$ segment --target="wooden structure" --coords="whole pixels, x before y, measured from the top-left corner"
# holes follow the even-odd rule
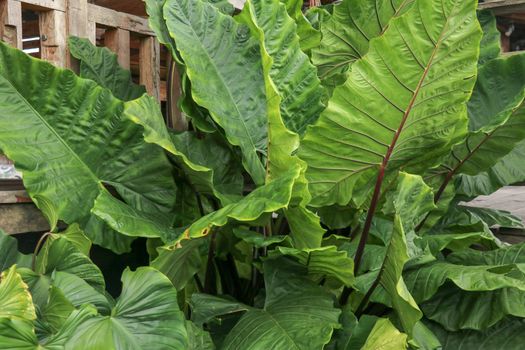
[[[488,9],[493,10],[495,14],[499,15],[506,14],[525,13],[525,0],[487,0],[482,3],[478,6],[482,9]]]
[[[101,28],[104,33],[104,44],[118,55],[120,64],[129,69],[131,52],[130,41],[132,36],[139,41],[139,55],[140,59],[138,76],[141,84],[145,85],[149,94],[160,99],[161,95],[160,70],[161,53],[159,44],[153,32],[149,27],[147,18],[114,10],[91,3],[86,0],[0,0],[0,38],[19,49],[24,49],[23,37],[24,29],[23,10],[31,10],[38,14],[40,45],[39,57],[49,61],[58,66],[76,69],[76,61],[68,54],[67,38],[72,35],[89,38],[93,43],[97,44],[97,34]]]

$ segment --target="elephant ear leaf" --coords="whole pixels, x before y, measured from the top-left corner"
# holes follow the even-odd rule
[[[148,267],[142,267],[133,272],[125,270],[122,277],[123,287],[122,293],[112,311],[110,316],[97,315],[79,324],[75,332],[68,340],[68,345],[88,343],[94,348],[112,348],[135,349],[153,348],[174,349],[185,349],[188,341],[184,317],[177,304],[177,292],[169,280],[155,269]]]
[[[230,143],[240,147],[243,155],[243,165],[256,183],[260,185],[264,183],[265,169],[258,155],[266,155],[267,139],[266,104],[265,87],[258,41],[250,36],[250,31],[246,26],[239,24],[231,17],[223,14],[212,5],[201,0],[176,0],[167,2],[164,7],[164,16],[171,36],[177,44],[177,48],[186,64],[186,70],[192,84],[192,94],[195,101],[201,106],[209,110],[214,121],[223,128]]]
[[[94,45],[87,39],[73,36],[69,38],[68,43],[69,50],[74,57],[80,61],[80,77],[90,79],[96,82],[100,85],[110,90],[114,96],[124,101],[136,99],[146,93],[145,87],[134,83],[129,70],[124,69],[119,65],[117,55],[113,53],[107,48],[99,48]]]
[[[15,264],[19,267],[29,267],[31,264],[31,256],[22,254],[18,251],[18,247],[17,240],[13,237],[4,233],[0,228],[0,272],[6,270]]]
[[[407,335],[402,333],[393,325],[389,319],[385,319],[381,318],[376,322],[365,343],[361,349],[366,350],[382,349],[387,350],[399,350],[408,348],[407,339]]]
[[[318,68],[320,77],[327,86],[336,86],[342,84],[346,79],[347,72],[353,63],[363,57],[368,52],[370,40],[381,35],[386,31],[390,20],[404,13],[412,4],[414,0],[386,0],[366,1],[344,0],[339,4],[334,6],[333,15],[321,25],[322,40],[319,46],[312,51],[312,60]]]
[[[159,147],[144,142],[141,127],[123,118],[123,102],[112,96],[109,90],[100,87],[93,81],[79,78],[70,71],[56,68],[46,62],[34,59],[0,42],[0,114],[11,116],[0,120],[0,147],[7,156],[15,162],[18,170],[22,172],[25,186],[34,202],[44,213],[54,229],[58,218],[67,223],[83,222],[92,217],[90,211],[97,195],[105,190],[104,185],[113,187],[123,199],[132,206],[145,211],[169,211],[173,205],[175,188],[170,163]],[[91,237],[92,231],[85,231]]]
[[[525,158],[525,141],[520,141],[512,151],[499,160],[496,164],[486,171],[473,175],[459,174],[455,180],[456,193],[472,198],[481,195],[489,195],[502,187],[520,182],[525,181],[525,162],[521,161]]]
[[[283,121],[288,129],[299,134],[304,134],[306,126],[313,123],[324,108],[321,101],[324,95],[324,91],[317,76],[317,69],[311,64],[307,55],[301,51],[300,42],[293,19],[287,14],[285,6],[278,0],[265,0],[263,1],[253,1],[246,5],[238,19],[249,26],[252,19],[254,23],[264,34],[264,40],[261,44],[273,61],[268,73],[275,86],[275,88],[281,97],[280,110]]]
[[[256,309],[250,308],[241,318],[227,336],[221,349],[313,349],[322,349],[329,341],[334,328],[338,327],[338,321],[340,310],[334,308],[332,296],[312,281],[305,277],[306,273],[305,268],[292,263],[285,259],[271,260],[265,261],[264,268],[266,291],[266,298],[263,309]]]
[[[455,146],[436,174],[444,177],[440,187],[436,194],[438,200],[451,179],[458,174],[476,175],[491,168],[502,158],[512,151],[518,143],[525,139],[525,108],[524,104],[525,92],[525,86],[522,77],[525,73],[525,55],[521,54],[510,57],[491,60],[480,68],[473,94],[468,104],[469,126],[471,131],[464,141]]]
[[[307,173],[314,206],[324,206],[334,204],[347,205],[354,194],[356,202],[369,193],[354,193],[354,186],[358,181],[367,182],[376,177],[376,192],[380,188],[383,178],[403,167],[406,171],[417,174],[437,164],[453,145],[463,138],[467,130],[467,118],[466,103],[474,86],[481,33],[475,15],[475,1],[443,0],[417,1],[405,14],[392,20],[383,35],[371,41],[368,55],[355,63],[345,84],[336,88],[327,108],[316,124],[307,131],[299,154],[309,165]]]
[[[478,11],[478,19],[480,23],[481,27],[483,31],[483,36],[480,45],[480,50],[479,65],[482,65],[499,56],[501,52],[501,35],[497,27],[496,18],[492,11],[488,10]]]
[[[31,295],[29,292],[28,287],[24,282],[16,270],[16,265],[13,266],[0,274],[0,319],[23,320],[28,320],[28,321],[36,319],[35,307],[34,307]]]
[[[260,218],[263,214],[271,213],[287,207],[291,199],[293,186],[299,175],[300,168],[292,168],[290,171],[284,174],[279,178],[263,186],[258,188],[245,197],[238,201],[230,204],[201,218],[192,224],[184,233],[180,239],[201,237],[207,235],[213,228],[225,226],[231,220],[239,222],[254,222]]]

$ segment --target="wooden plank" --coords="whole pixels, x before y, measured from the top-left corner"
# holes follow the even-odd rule
[[[0,204],[0,229],[4,230],[6,233],[11,234],[45,231],[50,230],[49,225],[41,213],[35,205],[27,203],[29,204]]]
[[[499,15],[520,12],[525,12],[525,0],[491,0],[493,1],[488,1],[479,4],[479,9],[491,9],[494,13]]]
[[[88,32],[86,36],[91,42],[92,44],[96,45],[97,39],[97,33],[96,22],[92,21],[88,19],[88,25],[87,23],[88,28]]]
[[[126,69],[130,69],[130,32],[119,28],[114,29],[110,29],[106,30],[104,42],[106,47],[107,47],[115,53],[117,54],[119,64]]]
[[[55,10],[65,12],[67,8],[66,4],[66,0],[22,0],[25,8],[34,9],[32,10],[42,11]],[[77,1],[79,0],[72,0]]]
[[[50,62],[59,67],[66,67],[67,61],[67,45],[66,14],[65,12],[54,10],[39,13],[40,19],[40,32],[42,40],[41,43],[41,58]]]
[[[87,0],[67,0],[66,7],[66,18],[67,22],[68,36],[75,36],[84,38],[89,36],[88,17],[88,4]],[[67,67],[78,73],[79,71],[79,64],[78,60],[71,55],[68,49],[67,58]]]
[[[68,18],[68,34],[72,36],[84,37],[88,36],[88,0],[67,0],[66,9],[67,14]]]
[[[141,39],[139,64],[140,74],[140,83],[146,87],[147,92],[158,100],[160,99],[160,45],[155,37],[146,37]]]
[[[0,39],[6,42],[12,46],[21,49],[23,48],[22,39],[22,10],[20,1],[16,0],[0,0]]]
[[[88,8],[89,20],[111,28],[118,28],[126,30],[146,36],[155,36],[154,32],[149,28],[148,19],[141,17],[120,12],[92,4],[88,4]]]

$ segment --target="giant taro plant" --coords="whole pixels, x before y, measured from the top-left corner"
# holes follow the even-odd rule
[[[525,332],[525,245],[507,245],[493,235],[491,226],[523,228],[521,221],[506,212],[465,205],[472,198],[525,179],[523,160],[525,153],[525,55],[501,56],[494,16],[476,10],[477,0],[344,0],[337,5],[301,12],[302,1],[248,0],[239,14],[226,1],[184,0],[146,0],[151,26],[175,60],[182,82],[179,106],[189,121],[190,131],[176,132],[165,127],[159,104],[133,83],[129,73],[118,67],[116,56],[79,38],[70,38],[70,51],[80,62],[80,77],[0,44],[0,147],[23,174],[26,189],[52,226],[31,257],[18,253],[13,237],[0,235],[0,349],[16,349],[473,349],[520,349]],[[93,243],[123,254],[137,237],[146,237],[151,265],[122,273],[122,295],[116,300],[107,294],[101,270],[88,258]],[[69,226],[64,232],[57,229],[59,221]]]

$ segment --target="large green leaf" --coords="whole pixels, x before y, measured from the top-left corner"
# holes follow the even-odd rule
[[[503,288],[498,290],[486,292],[465,292],[454,286],[446,284],[428,301],[422,304],[421,307],[426,317],[442,325],[447,330],[454,331],[465,329],[485,330],[510,315],[525,318],[525,292],[510,288]]]
[[[507,211],[494,209],[490,208],[476,207],[466,206],[460,206],[460,208],[471,214],[473,217],[477,217],[484,222],[490,227],[494,227],[495,226],[509,228],[521,229],[525,228],[524,225],[523,220],[520,218]]]
[[[182,290],[193,277],[200,269],[203,264],[199,248],[205,243],[204,239],[192,239],[181,242],[181,246],[164,247],[158,248],[159,255],[150,265],[160,271],[170,279],[175,287],[178,291]]]
[[[335,332],[335,348],[338,350],[361,350],[376,323],[379,319],[378,317],[365,314],[358,320],[350,311],[350,306],[348,305],[343,309],[343,313],[340,321],[343,327]]]
[[[407,335],[400,332],[395,327],[388,319],[382,319],[384,318],[378,320],[375,324],[364,345],[361,349],[364,350],[374,350],[378,349],[387,350],[396,350],[407,349]]]
[[[351,286],[354,281],[354,267],[353,260],[349,258],[346,252],[339,250],[334,246],[323,247],[315,249],[308,249],[300,250],[293,248],[279,246],[273,251],[269,253],[269,257],[288,256],[292,257],[307,268],[309,274],[318,277],[330,277],[340,281],[344,286]]]
[[[431,330],[434,332],[441,342],[443,350],[485,350],[508,349],[521,349],[525,340],[525,321],[521,319],[509,318],[484,331],[472,331],[448,332],[434,323],[429,324]]]
[[[94,46],[88,39],[71,36],[68,41],[68,47],[71,55],[80,61],[80,75],[82,78],[91,79],[101,86],[110,90],[114,96],[124,101],[136,99],[146,93],[146,90],[143,86],[137,85],[133,82],[130,71],[119,66],[117,55],[112,52],[108,49],[103,47],[101,48]]]
[[[256,26],[261,29],[264,34],[264,41],[262,45],[272,60],[272,64],[268,74],[281,98],[280,110],[283,121],[287,128],[299,134],[303,134],[306,130],[306,126],[315,122],[324,106],[321,102],[324,93],[319,81],[316,68],[311,64],[307,55],[301,51],[300,40],[296,32],[295,22],[287,13],[285,5],[278,0],[250,1],[250,9],[246,5],[238,19],[249,26],[252,19]]]
[[[296,23],[297,29],[297,33],[300,39],[300,44],[301,48],[305,53],[309,54],[312,49],[316,48],[319,44],[321,40],[321,34],[319,30],[315,29],[312,25],[306,18],[302,11],[303,6],[304,2],[300,0],[281,0],[286,6],[287,11],[290,17],[294,19]]]
[[[55,271],[51,276],[49,282],[52,286],[51,288],[55,287],[59,289],[73,306],[78,308],[86,304],[92,304],[100,312],[107,315],[111,309],[111,305],[106,296],[101,291],[96,289],[83,279],[73,274],[67,272]],[[26,271],[24,278],[28,279],[31,278],[43,278],[36,276],[30,277]]]
[[[101,192],[95,201],[92,213],[102,220],[113,229],[127,236],[134,237],[160,238],[165,242],[169,242],[177,238],[180,233],[171,227],[170,216],[165,213],[150,213],[138,210],[113,197],[106,192]]]
[[[198,137],[195,133],[187,132],[176,134],[170,134],[167,129],[158,103],[152,97],[145,96],[140,99],[126,103],[125,108],[125,113],[128,118],[144,128],[144,138],[147,142],[159,145],[171,154],[176,163],[182,170],[189,181],[199,193],[213,195],[217,197],[225,204],[229,201],[229,197],[242,194],[243,180],[241,171],[232,152],[217,135],[208,135],[204,137]]]
[[[482,65],[493,59],[498,57],[501,52],[501,34],[497,28],[497,24],[495,15],[490,10],[478,11],[478,19],[482,28],[483,32],[483,36],[480,45],[480,51],[479,64]]]
[[[507,120],[511,115],[522,103],[525,97],[525,84],[521,78],[525,75],[525,54],[518,54],[507,57],[492,60],[482,66],[478,72],[478,77],[471,97],[468,103],[469,123],[469,129],[472,133],[477,131],[489,132]]]
[[[50,275],[55,271],[61,271],[69,273],[81,278],[91,285],[94,288],[100,292],[104,292],[105,288],[105,282],[102,274],[99,268],[85,255],[80,251],[71,243],[65,239],[51,240],[45,243],[41,251],[36,258],[35,272],[44,275]]]
[[[169,163],[162,151],[155,146],[144,143],[141,128],[123,117],[123,103],[112,96],[109,91],[99,87],[92,81],[78,78],[70,71],[58,69],[46,62],[34,59],[15,49],[0,43],[0,114],[11,116],[1,120],[0,147],[9,158],[15,161],[18,170],[22,172],[25,186],[33,200],[44,213],[54,228],[58,218],[70,224],[88,218],[95,198],[104,189],[103,185],[111,186],[129,203],[136,208],[151,211],[167,211],[173,204],[174,184]]]
[[[163,9],[167,1],[165,0],[146,0],[145,3],[146,7],[146,11],[148,15],[149,25],[156,35],[158,41],[162,44],[167,47],[171,54],[174,59],[181,63],[183,62],[177,51],[175,42],[170,35],[169,31],[164,18],[164,13]]]
[[[126,270],[122,275],[123,290],[110,316],[95,316],[80,324],[75,333],[68,341],[66,348],[79,349],[108,349],[123,350],[151,348],[156,349],[184,349],[187,342],[187,336],[183,314],[178,308],[176,291],[171,283],[164,275],[152,268],[142,267],[133,272]]]
[[[433,194],[432,190],[423,180],[420,176],[410,174],[401,172],[398,179],[398,185],[396,189],[386,194],[386,202],[383,208],[383,213],[388,214],[393,214],[397,213],[400,217],[403,227],[405,233],[412,231],[431,210],[435,209]]]
[[[386,177],[401,167],[408,172],[420,173],[439,162],[440,157],[448,153],[451,147],[465,135],[467,120],[466,102],[474,85],[479,42],[481,34],[475,16],[475,1],[446,0],[442,1],[417,1],[405,14],[392,20],[382,36],[370,42],[368,54],[353,65],[348,79],[344,85],[336,88],[327,108],[318,121],[306,134],[299,154],[309,165],[307,174],[313,199],[311,205],[320,206],[335,204],[345,205],[352,199],[356,202],[355,183],[366,183],[386,170]],[[370,191],[370,186],[363,184],[360,189],[361,195]]]
[[[267,144],[266,111],[264,79],[262,73],[262,66],[257,41],[251,37],[248,28],[235,22],[233,18],[223,14],[212,5],[203,1],[176,0],[165,2],[164,15],[171,37],[177,42],[177,48],[186,64],[188,75],[192,83],[192,94],[196,102],[209,110],[215,122],[223,128],[230,143],[239,146],[243,153],[243,164],[256,183],[260,185],[264,182],[265,171],[258,155],[265,155]]]
[[[92,215],[79,221],[79,223],[88,237],[93,243],[110,250],[118,254],[126,253],[131,251],[131,245],[136,238],[131,236],[123,235],[113,229],[96,215]]]
[[[213,342],[209,333],[196,326],[193,322],[186,321],[186,328],[188,335],[188,343],[186,349],[189,350],[214,350],[215,346]]]
[[[521,141],[525,138],[524,126],[525,120],[525,109],[523,105],[525,94],[525,85],[520,77],[525,74],[525,55],[517,55],[505,58],[494,59],[483,65],[479,71],[478,79],[468,106],[470,132],[463,142],[455,146],[449,156],[444,162],[439,170],[434,172],[434,176],[443,175],[440,188],[435,194],[438,201],[444,188],[455,175],[460,174],[475,175],[490,168],[506,155]]]
[[[86,237],[84,233],[80,228],[78,224],[71,225],[65,230],[59,233],[60,234],[54,233],[50,234],[47,238],[47,241],[52,241],[58,239],[63,239],[69,242],[85,255],[89,256],[92,244],[92,242]]]
[[[429,234],[425,235],[420,238],[415,240],[416,244],[423,249],[428,248],[432,255],[438,255],[442,250],[447,249],[453,251],[461,250],[469,247],[477,243],[483,246],[487,245],[490,246],[494,239],[484,232],[467,232],[465,233],[435,234]]]
[[[525,181],[525,162],[521,161],[525,158],[525,141],[520,141],[512,151],[499,160],[496,164],[486,171],[473,175],[460,174],[456,178],[455,184],[457,193],[473,198],[479,195],[488,195],[494,192],[504,186],[510,185],[518,182]]]
[[[202,326],[204,324],[209,324],[213,321],[217,320],[218,321],[225,316],[232,315],[244,312],[250,309],[250,306],[248,306],[235,300],[228,298],[209,295],[207,294],[195,293],[191,295],[192,319],[196,325]]]
[[[504,288],[513,288],[519,291],[525,291],[525,280],[513,277],[517,270],[514,265],[484,265],[476,266],[458,265],[443,261],[437,261],[405,272],[404,277],[407,286],[417,302],[422,302],[430,299],[446,281],[451,282],[464,291],[492,291]]]
[[[17,240],[13,237],[9,236],[0,229],[0,273],[15,264],[19,267],[29,267],[31,263],[31,256],[22,254],[18,251],[18,247]]]
[[[251,2],[247,2],[241,16],[242,20],[250,27],[253,33],[259,40],[260,45],[266,94],[268,126],[268,143],[266,171],[266,180],[268,184],[286,174],[290,169],[295,168],[299,170],[299,176],[293,185],[292,196],[290,204],[284,212],[291,231],[290,236],[296,248],[318,248],[325,230],[321,227],[319,217],[305,207],[310,201],[311,197],[307,187],[307,181],[305,175],[306,163],[294,155],[299,145],[299,136],[285,127],[281,113],[281,105],[282,99],[272,78],[272,70],[277,68],[282,59],[276,59],[268,53],[272,52],[277,56],[275,51],[276,43],[270,39],[275,38],[274,29],[266,24],[267,20],[263,17],[265,11],[261,9],[261,4],[255,5]],[[271,1],[264,3],[264,7],[272,5]],[[274,3],[273,6],[284,11],[278,4]],[[289,28],[284,25],[284,29]],[[266,32],[270,32],[268,37]]]
[[[31,322],[14,320],[0,319],[0,348],[5,349],[32,350],[47,350],[80,349],[86,349],[79,346],[75,347],[65,347],[67,341],[74,333],[79,324],[84,322],[95,315],[97,311],[88,306],[86,306],[79,310],[73,311],[60,330],[55,334],[45,339],[39,341]]]
[[[35,310],[31,296],[26,285],[16,270],[16,265],[13,266],[0,274],[0,319],[5,318],[15,320],[34,320],[36,317]]]
[[[66,297],[58,287],[51,286],[49,293],[49,298],[47,304],[40,310],[39,315],[38,323],[44,324],[50,334],[57,333],[64,325],[71,314],[76,309],[73,305]]]
[[[413,0],[392,0],[366,1],[345,0],[334,6],[332,15],[321,27],[322,39],[320,45],[312,51],[312,60],[319,70],[319,74],[325,84],[335,86],[342,84],[345,80],[350,66],[356,61],[365,56],[369,48],[370,40],[383,34],[388,27],[390,20],[404,13],[412,5]]]
[[[289,172],[268,184],[258,188],[242,199],[235,203],[230,204],[217,211],[203,217],[191,225],[184,233],[184,238],[191,238],[200,237],[206,235],[215,227],[220,227],[226,225],[231,219],[240,222],[253,222],[266,213],[271,213],[283,208],[287,207],[292,195],[292,188],[295,181],[299,175],[300,169],[296,168],[292,168]]]
[[[392,306],[396,311],[404,329],[408,334],[412,334],[415,324],[422,318],[422,313],[408,289],[403,279],[402,274],[404,265],[409,259],[407,244],[402,222],[398,215],[396,216],[390,240],[387,246],[383,261],[376,279],[377,283],[383,288],[390,297]],[[366,293],[368,291],[364,290],[360,292]],[[375,288],[374,283],[373,286],[367,288]]]
[[[266,299],[263,309],[250,309],[244,314],[225,339],[222,349],[306,349],[310,350],[321,349],[328,343],[334,328],[338,326],[339,310],[333,307],[333,300],[332,295],[303,276],[306,271],[303,267],[285,263],[281,260],[272,260],[265,261],[264,268],[266,291]]]

